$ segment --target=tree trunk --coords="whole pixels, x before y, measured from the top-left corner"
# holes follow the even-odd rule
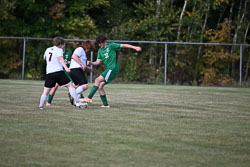
[[[155,14],[156,18],[156,22],[158,23],[156,23],[154,28],[155,30],[154,36],[154,40],[157,41],[158,39],[158,34],[157,36],[158,32],[158,24],[160,12],[161,0],[156,0],[156,16]],[[157,62],[156,64],[157,60],[156,53],[157,51],[156,50],[157,48],[153,45],[151,52],[150,61],[149,59],[149,64],[152,64],[150,65],[155,64],[156,66]]]
[[[193,30],[192,32],[191,30],[191,26],[188,26],[186,38],[186,42],[190,41],[188,40],[191,39],[192,35]],[[194,13],[196,8],[197,1],[196,0],[193,6],[192,13]],[[196,27],[196,26],[195,25],[195,27]],[[190,31],[191,31],[191,32],[190,33]]]
[[[180,15],[179,24],[177,34],[177,41],[181,40],[180,39],[181,28],[183,15],[185,11],[187,3],[187,0],[184,1],[184,7],[183,5],[182,11]],[[176,47],[175,53],[175,57],[178,62],[177,58],[178,44]],[[175,75],[174,79],[175,78],[174,80],[177,81],[178,79],[176,78],[179,78]],[[176,67],[175,70],[176,72]]]
[[[204,24],[203,22],[202,28],[200,40],[200,42],[203,42],[203,38],[205,30],[207,23],[208,16],[210,9],[212,1],[213,0],[208,0],[208,4],[207,11],[205,15]],[[196,66],[195,75],[195,79],[197,83],[198,84],[199,84],[199,80],[198,71],[199,70],[198,67],[199,62],[201,54],[202,54],[202,46],[200,45],[198,50],[197,59]]]
[[[234,5],[234,1],[236,0],[232,0],[231,7],[230,6],[230,11],[229,20],[232,20],[233,11]]]
[[[248,78],[248,72],[250,60],[250,53],[249,51],[248,56],[249,54],[247,63],[246,67],[246,71],[244,79],[244,82],[246,82]]]
[[[249,55],[247,63],[246,70],[246,71],[244,79],[245,83],[247,81],[248,73],[250,58],[250,52],[248,53]],[[245,32],[244,39],[244,45],[246,42],[246,40],[249,28],[250,24],[249,22]]]
[[[245,15],[246,6],[247,2],[247,0],[245,2],[244,9],[242,13],[242,16],[239,15],[241,15],[242,7],[242,0],[240,2],[238,13],[237,20],[238,21],[237,25],[233,39],[233,44],[236,44],[237,43],[238,35],[240,29]],[[235,72],[235,62],[232,62],[232,71],[231,75],[233,75]],[[232,46],[231,50],[231,54],[233,54],[235,51],[235,46]]]
[[[183,8],[180,16],[178,29],[177,40],[178,42],[180,38],[180,37],[182,22],[183,14],[184,14],[187,4],[187,0],[185,0]]]
[[[175,0],[171,0],[170,8],[171,7],[172,9],[173,5],[173,1]]]

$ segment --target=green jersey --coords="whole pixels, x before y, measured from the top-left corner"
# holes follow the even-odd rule
[[[116,52],[116,51],[120,50],[121,46],[121,44],[115,43],[109,43],[106,48],[99,48],[98,53],[97,60],[99,60],[103,61],[104,64],[107,69],[109,69],[114,70],[114,69],[118,70],[119,68],[118,58]]]
[[[66,65],[68,68],[70,66],[69,61],[71,61],[72,55],[72,51],[70,49],[66,48],[65,47],[65,51],[63,55],[63,58]],[[63,69],[65,73],[72,83],[74,83],[70,76],[68,72],[66,72],[66,71],[63,67]]]
[[[64,61],[68,68],[70,64],[67,63],[70,61],[71,61],[72,55],[72,51],[70,49],[66,48],[65,47],[65,51],[63,55]]]

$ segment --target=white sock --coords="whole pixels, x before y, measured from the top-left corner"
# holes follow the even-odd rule
[[[77,96],[80,100],[81,94],[83,91],[82,87],[81,86],[76,89]]]
[[[43,94],[42,93],[40,100],[40,104],[39,106],[41,109],[44,105],[47,99],[47,95]]]
[[[69,88],[69,92],[70,94],[74,99],[76,103],[79,103],[79,97],[78,99],[77,94],[75,88]]]

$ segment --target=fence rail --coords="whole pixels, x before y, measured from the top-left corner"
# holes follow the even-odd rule
[[[167,75],[168,59],[167,54],[168,56],[168,45],[202,45],[221,46],[236,46],[240,47],[240,62],[239,67],[240,65],[239,76],[239,85],[241,88],[242,84],[242,67],[243,51],[243,47],[249,47],[250,45],[250,44],[242,44],[222,43],[212,43],[192,42],[179,42],[159,41],[138,41],[118,40],[108,40],[108,42],[127,43],[132,43],[151,44],[163,44],[165,45],[164,60],[164,85],[167,85]],[[22,80],[24,79],[25,63],[26,44],[27,40],[51,40],[54,38],[45,38],[25,37],[12,37],[0,36],[0,39],[16,39],[23,40],[23,54],[22,73]],[[83,42],[87,40],[85,39],[65,39],[65,41],[74,42]],[[92,71],[90,77],[90,82],[92,82]],[[91,54],[91,60],[93,60],[93,51]],[[92,41],[96,41],[94,40],[89,40]]]

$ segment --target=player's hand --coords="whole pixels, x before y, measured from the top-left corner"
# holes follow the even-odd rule
[[[87,65],[92,65],[92,62],[91,61],[87,61]]]
[[[135,49],[137,52],[142,51],[142,48],[140,47],[136,47]]]
[[[84,71],[86,69],[86,65],[85,67],[82,63],[81,66]]]
[[[89,67],[88,68],[89,72],[93,72],[93,69]]]
[[[70,69],[68,67],[64,69],[66,70],[66,72],[70,73]]]

